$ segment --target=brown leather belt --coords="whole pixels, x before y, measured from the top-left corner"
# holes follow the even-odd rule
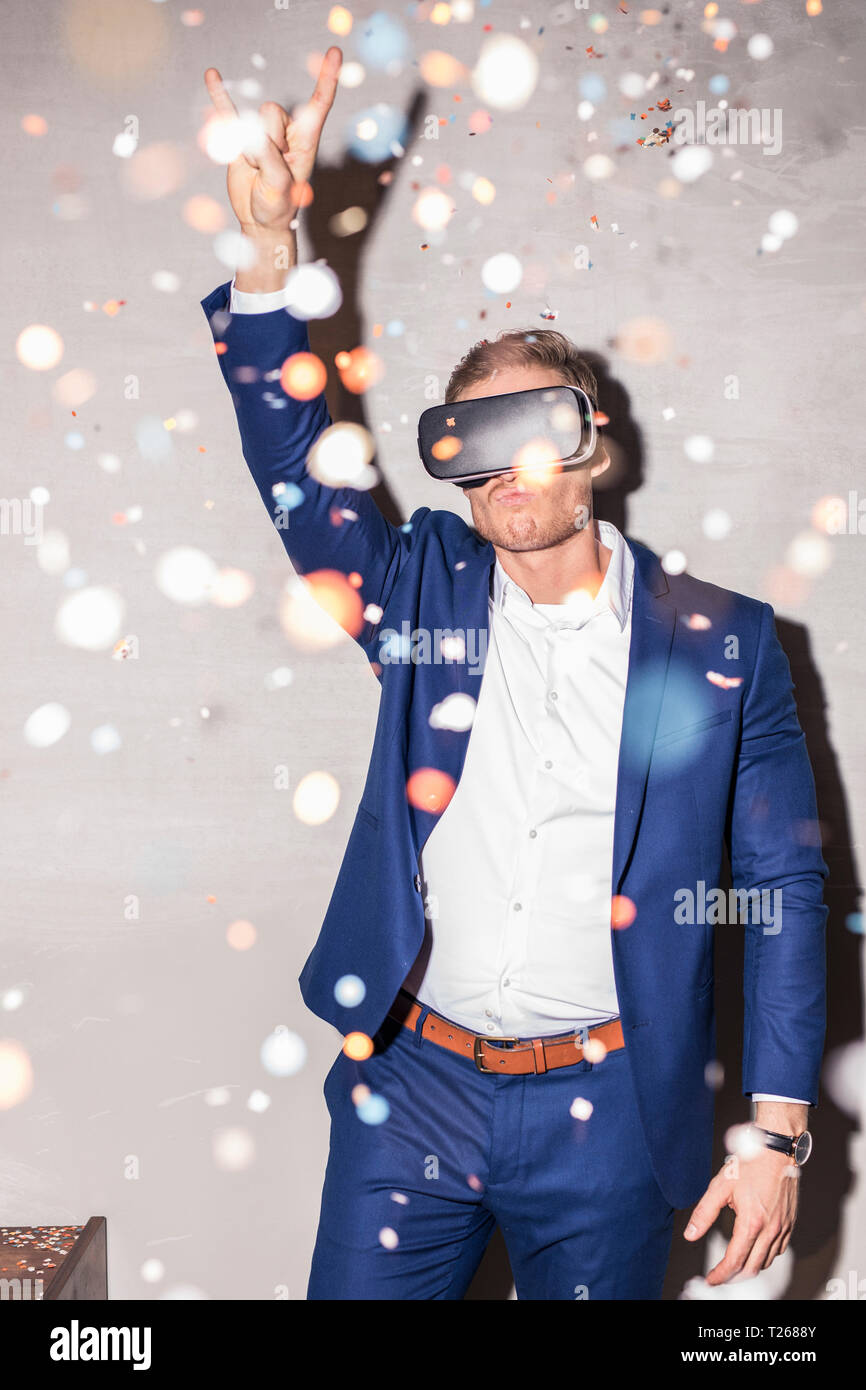
[[[464,1029],[429,1010],[422,1026],[421,1037],[434,1042],[459,1055],[473,1059],[479,1071],[500,1074],[541,1074],[552,1069],[575,1064],[584,1059],[584,1042],[580,1031],[563,1037],[520,1039],[508,1036],[490,1038]],[[625,1047],[621,1020],[617,1019],[588,1030],[587,1041],[602,1043],[606,1052]],[[414,1032],[424,1007],[415,1000],[405,1013],[396,1000],[388,1014]],[[495,1046],[502,1042],[509,1042],[515,1045],[508,1049]],[[602,1056],[594,1056],[591,1047],[589,1060],[600,1061]]]

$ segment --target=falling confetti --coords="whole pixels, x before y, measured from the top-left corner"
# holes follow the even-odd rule
[[[336,983],[334,989],[334,997],[340,1005],[348,1008],[355,1007],[363,1001],[366,995],[366,986],[361,978],[356,975],[347,975],[340,978]]]
[[[298,819],[307,825],[316,826],[323,824],[334,815],[340,800],[340,791],[338,782],[329,772],[316,771],[306,774],[298,783],[293,798],[293,810]]]
[[[434,705],[429,718],[430,727],[462,732],[471,728],[475,716],[476,702],[471,696],[460,693],[449,694],[444,701]]]
[[[64,351],[63,341],[57,331],[47,325],[35,324],[23,329],[16,341],[16,353],[20,362],[25,366],[37,371],[45,371],[53,369],[62,358]]]
[[[617,930],[629,927],[635,920],[637,912],[636,904],[629,898],[623,895],[614,895],[611,901],[611,927]]]
[[[348,1057],[357,1061],[363,1060],[373,1054],[373,1041],[367,1034],[359,1031],[352,1031],[345,1036],[342,1048],[343,1053]],[[356,1106],[362,1102],[355,1101]]]
[[[477,63],[471,74],[472,90],[484,104],[498,110],[515,111],[525,106],[531,98],[538,80],[539,64],[536,54],[524,41],[508,33],[491,34],[484,39]]]
[[[434,768],[426,767],[414,771],[409,777],[406,790],[409,803],[419,809],[438,814],[444,811],[456,789],[456,784],[450,775]]]
[[[230,924],[226,931],[227,944],[233,949],[239,951],[247,951],[254,945],[257,937],[256,929],[252,923],[244,919],[238,919]]]
[[[342,290],[338,276],[329,266],[321,262],[299,265],[291,269],[286,279],[285,288],[286,304],[294,317],[302,320],[325,319],[335,314],[342,304]]]
[[[306,1045],[300,1036],[281,1026],[269,1035],[262,1044],[260,1051],[260,1061],[267,1074],[277,1077],[293,1076],[302,1069],[306,1061],[307,1053]]]
[[[296,400],[303,401],[311,400],[320,395],[326,385],[327,373],[325,366],[319,357],[311,352],[301,351],[290,356],[283,364],[280,375],[280,384],[287,395]]]
[[[494,293],[503,294],[511,292],[517,288],[521,281],[523,272],[521,264],[517,257],[508,252],[501,252],[487,259],[482,266],[481,276],[484,286]]]
[[[360,490],[366,490],[376,485],[378,473],[370,464],[375,452],[375,444],[371,432],[360,424],[349,422],[338,422],[328,427],[319,434],[307,457],[307,472],[319,482],[331,487],[350,487]]]
[[[50,747],[64,736],[71,724],[71,716],[67,708],[58,703],[50,702],[37,708],[28,718],[24,727],[24,738],[29,745],[36,748]]]

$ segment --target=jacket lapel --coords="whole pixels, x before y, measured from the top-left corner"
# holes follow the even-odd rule
[[[466,635],[467,657],[481,653],[481,661],[455,660],[416,669],[407,755],[409,773],[428,767],[447,775],[455,789],[462,775],[471,731],[432,728],[429,721],[432,710],[449,696],[458,693],[467,695],[477,702],[486,660],[489,635],[489,589],[491,568],[495,560],[495,549],[470,528],[457,549],[456,558],[447,578],[449,589],[446,611],[453,613],[453,629]],[[434,811],[412,802],[410,812],[416,851],[420,851],[447,804],[447,800]],[[434,623],[441,619],[441,596]]]
[[[665,684],[676,620],[676,609],[670,599],[666,577],[656,556],[645,547],[627,540],[635,560],[635,566],[629,662],[618,767],[614,833],[612,892],[617,894],[628,863],[640,820],[653,745]]]
[[[629,662],[618,765],[613,854],[612,893],[618,893],[639,825],[655,734],[663,696],[676,621],[677,610],[671,601],[667,579],[657,557],[647,548],[626,538],[635,561]],[[488,594],[491,568],[495,560],[494,548],[471,531],[459,549],[455,583],[459,623],[467,630],[474,629],[485,645],[489,634]],[[461,777],[469,739],[469,731],[440,735],[435,761],[431,750],[417,749],[409,765],[434,765],[449,773],[456,785]],[[436,669],[443,687],[436,698],[442,698],[448,688],[478,697],[481,677],[470,674],[466,663],[456,662]],[[417,843],[421,845],[439,817],[420,810],[415,814]],[[430,732],[425,718],[421,742],[425,742]]]

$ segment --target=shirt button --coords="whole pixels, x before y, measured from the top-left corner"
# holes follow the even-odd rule
[[[510,986],[510,979],[507,978],[503,980],[503,986],[506,987]]]
[[[555,701],[558,699],[558,695],[556,691],[550,691],[550,697],[551,701]]]
[[[546,760],[544,764],[545,768],[547,769],[551,769],[553,765],[552,761],[550,760]]]
[[[487,1024],[486,1027],[487,1031],[491,1032],[495,1031],[495,1026],[492,1024]]]
[[[486,1016],[492,1018],[493,1014],[491,1009],[486,1009],[485,1012]]]
[[[537,830],[533,828],[529,832],[529,838],[537,838]]]
[[[522,910],[522,905],[519,901],[514,904],[514,911],[518,911]]]

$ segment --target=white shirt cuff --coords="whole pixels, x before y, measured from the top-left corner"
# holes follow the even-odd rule
[[[287,302],[288,297],[285,289],[268,292],[241,292],[236,289],[234,276],[231,283],[229,313],[265,313],[288,307]]]
[[[787,1103],[806,1105],[809,1106],[811,1102],[801,1099],[762,1093],[752,1093],[751,1098],[753,1102],[764,1101],[775,1101]]]

